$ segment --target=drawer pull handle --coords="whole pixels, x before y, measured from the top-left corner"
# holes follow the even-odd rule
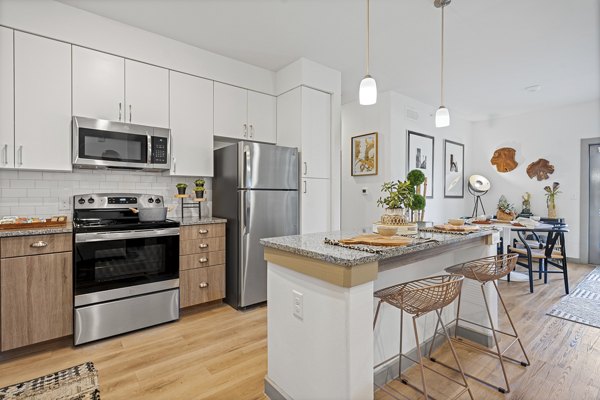
[[[202,258],[200,258],[199,261],[200,263],[204,263],[208,262],[208,259],[204,257]]]
[[[199,285],[200,288],[205,288],[209,286],[208,282],[201,282]]]
[[[43,241],[39,241],[32,243],[30,246],[33,248],[40,248],[47,247],[48,245],[48,243]]]
[[[204,229],[200,229],[199,232],[199,234],[207,234],[208,232],[208,230]]]
[[[208,248],[208,244],[204,243],[201,243],[199,246],[199,248]]]

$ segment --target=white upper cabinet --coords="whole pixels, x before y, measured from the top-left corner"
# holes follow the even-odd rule
[[[14,51],[15,97],[15,167],[25,169],[71,170],[71,45],[16,31],[15,37]]]
[[[317,178],[330,178],[330,159],[331,105],[330,95],[320,91],[304,87],[302,87],[302,144],[301,155],[302,161],[301,175],[306,177]]]
[[[125,60],[125,97],[126,105],[125,112],[126,122],[137,124],[168,128],[169,126],[169,71],[166,69],[130,60]]]
[[[248,91],[248,138],[255,141],[271,143],[276,143],[276,114],[277,102],[276,97],[252,91]]]
[[[214,85],[214,135],[217,136],[239,139],[248,139],[247,109],[247,90],[233,86],[215,82]]]
[[[72,64],[73,72],[72,84],[73,100],[73,115],[115,121],[124,121],[125,93],[125,62],[123,58],[84,48],[73,46]]]
[[[298,87],[277,97],[277,144],[281,146],[292,147],[298,148],[300,152],[302,145],[302,87]]]
[[[245,140],[250,140],[271,143],[276,143],[276,101],[275,97],[220,83],[214,82],[214,136]]]
[[[0,168],[14,168],[14,102],[13,57],[13,30],[4,27],[0,27],[0,89],[0,128]]]
[[[176,72],[170,70],[170,110],[172,163],[171,164],[171,175],[206,177],[213,176],[213,81],[208,80]]]

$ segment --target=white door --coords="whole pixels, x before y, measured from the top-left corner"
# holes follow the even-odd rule
[[[216,82],[214,84],[214,135],[224,137],[239,139],[248,139],[247,111],[247,90],[229,85]]]
[[[277,104],[277,98],[273,96],[268,95],[252,91],[248,91],[248,139],[256,141],[270,143],[276,143],[276,126]]]
[[[73,46],[72,64],[73,72],[72,82],[73,102],[73,115],[115,121],[123,121],[125,114],[124,107],[125,75],[125,62],[123,58],[84,48]]]
[[[0,27],[0,89],[0,128],[0,168],[14,168],[14,91],[13,68],[13,30],[4,27]]]
[[[208,80],[176,72],[170,70],[170,110],[172,163],[171,170],[171,175],[203,177],[213,176],[213,81]]]
[[[71,46],[72,45],[16,31],[15,37],[15,163],[17,168],[28,169],[59,170],[71,171]]]
[[[151,126],[169,128],[169,75],[167,69],[154,66],[130,60],[125,60],[125,99],[126,107],[125,112],[126,122]]]
[[[325,232],[330,230],[330,179],[301,178],[301,234],[320,232]]]
[[[301,176],[316,178],[330,178],[330,156],[331,108],[330,95],[326,93],[308,88],[302,87],[302,155]]]
[[[301,137],[302,119],[302,88],[298,87],[277,97],[277,146],[296,147],[301,151],[302,135]]]

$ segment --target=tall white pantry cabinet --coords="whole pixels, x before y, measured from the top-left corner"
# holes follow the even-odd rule
[[[330,154],[331,130],[331,94],[303,86],[299,86],[279,96],[277,102],[277,141],[279,145],[299,148],[301,161],[300,166],[301,222],[301,234],[330,231],[331,204],[331,158]]]

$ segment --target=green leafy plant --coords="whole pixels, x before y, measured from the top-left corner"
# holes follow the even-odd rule
[[[424,183],[426,178],[424,173],[421,170],[415,169],[411,171],[407,174],[407,178],[408,182],[410,182],[413,187],[416,187]]]
[[[410,208],[414,195],[414,189],[410,182],[397,181],[395,182],[386,182],[383,184],[381,189],[382,193],[387,193],[387,196],[381,197],[377,200],[377,204],[382,207],[392,209],[399,209]]]
[[[419,194],[415,194],[412,201],[410,208],[417,211],[424,210],[426,204],[426,200],[424,196]]]
[[[193,191],[196,192],[201,192],[205,191],[205,188],[201,186],[198,186],[194,188]]]
[[[546,193],[545,192],[547,206],[551,204],[554,205],[556,196],[562,192],[558,190],[560,186],[559,182],[553,182],[552,186],[545,186],[544,189]]]
[[[500,196],[497,209],[507,214],[512,214],[516,212],[515,206],[508,202],[507,198],[503,195]]]
[[[201,187],[205,185],[205,180],[200,178],[196,180],[195,179],[194,183],[197,187]]]
[[[176,188],[183,188],[183,189],[187,188],[188,185],[184,183],[177,183],[176,186]]]

